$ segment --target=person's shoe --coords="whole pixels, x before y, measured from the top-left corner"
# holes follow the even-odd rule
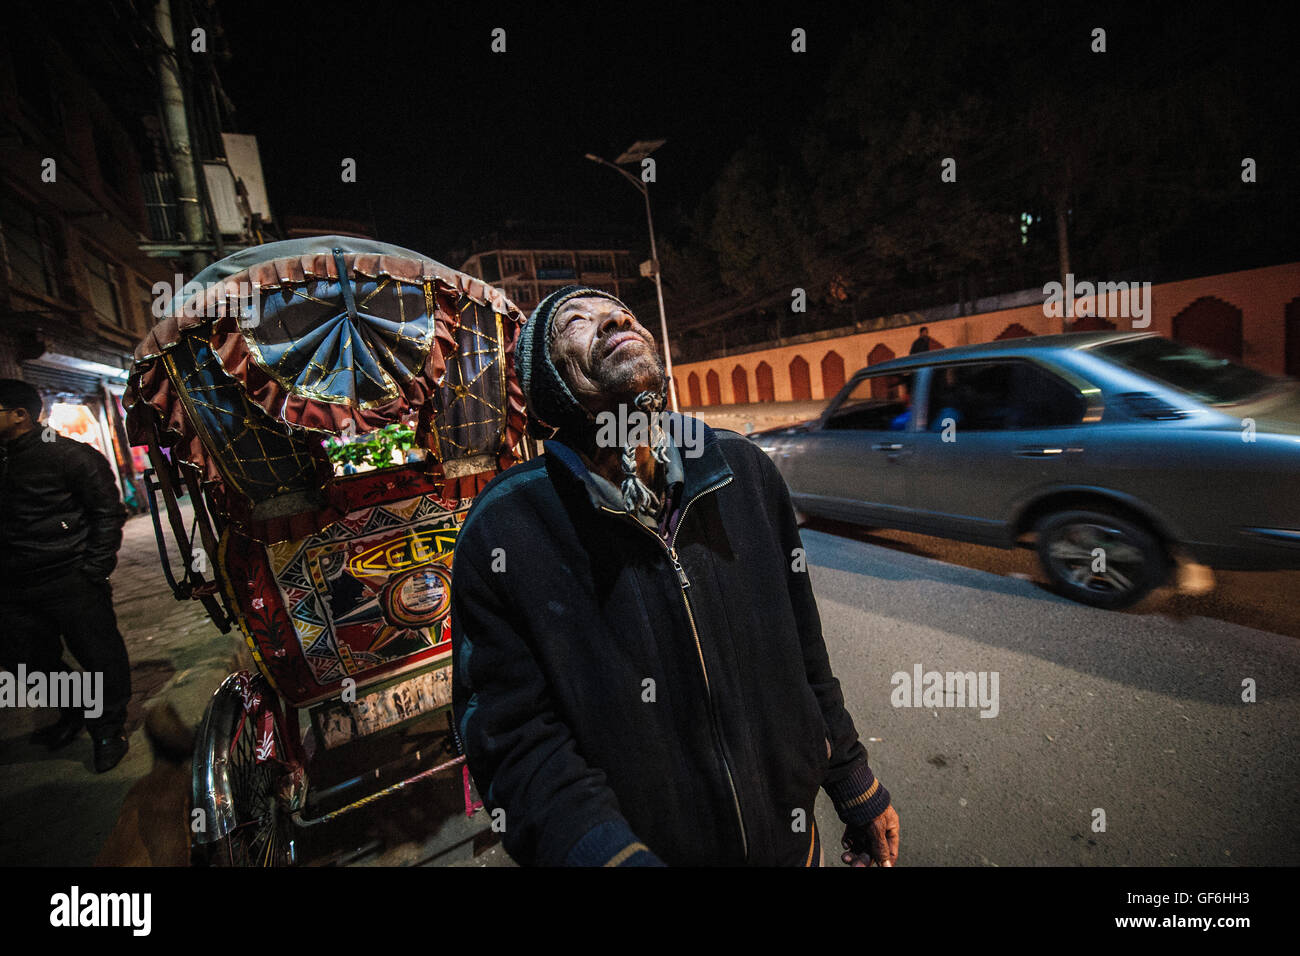
[[[129,745],[127,737],[121,732],[104,736],[97,733],[93,739],[93,746],[94,768],[96,773],[103,773],[109,771],[119,763],[128,751]]]
[[[84,726],[84,717],[81,711],[64,709],[56,723],[36,731],[32,735],[31,739],[32,743],[44,746],[52,751],[63,748],[73,741],[80,733]]]

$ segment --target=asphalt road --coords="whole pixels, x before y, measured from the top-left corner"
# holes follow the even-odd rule
[[[1160,591],[1129,612],[1104,612],[1063,600],[1036,584],[1034,556],[891,532],[868,533],[836,525],[811,524],[803,532],[830,657],[877,774],[890,791],[901,820],[900,865],[1267,865],[1300,863],[1300,764],[1292,734],[1300,722],[1300,574],[1221,575],[1214,593],[1195,597]],[[892,674],[922,671],[998,672],[998,716],[981,718],[978,708],[891,706]],[[843,831],[824,795],[818,805],[818,823],[831,838]],[[1242,702],[1243,680],[1255,681],[1257,702]],[[1104,831],[1093,830],[1098,810],[1104,811]]]

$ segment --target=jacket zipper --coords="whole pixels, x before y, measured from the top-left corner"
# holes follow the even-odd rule
[[[689,507],[698,499],[729,484],[733,479],[729,476],[725,480],[705,489],[684,504],[677,526],[666,548],[677,577],[706,687],[706,691],[715,737],[715,743],[727,780],[731,794],[742,841],[742,848],[745,860],[749,858],[747,835],[732,773],[722,744],[716,709],[711,692],[711,687],[690,600],[687,593],[690,582],[677,556],[675,548],[676,537],[684,523]],[[652,535],[658,544],[664,546],[662,539],[632,517],[631,522],[642,530]],[[614,514],[628,514],[601,505],[601,510]]]

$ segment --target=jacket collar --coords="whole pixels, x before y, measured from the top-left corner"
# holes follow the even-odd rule
[[[726,461],[715,433],[703,420],[668,411],[668,435],[678,451],[683,473],[682,505],[733,473]],[[545,440],[545,457],[562,473],[582,485],[594,509],[608,506],[607,499],[578,453],[558,440]]]
[[[0,442],[0,446],[4,446],[7,452],[11,453],[25,450],[35,447],[41,443],[44,424],[38,426],[21,436],[6,442]]]

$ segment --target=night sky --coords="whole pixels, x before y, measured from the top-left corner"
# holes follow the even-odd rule
[[[668,139],[656,156],[659,180],[650,188],[659,230],[675,239],[729,157],[753,134],[780,150],[799,149],[791,139],[822,98],[826,82],[851,33],[872,31],[875,16],[907,16],[908,6],[859,3],[810,11],[805,4],[740,5],[594,4],[577,11],[570,4],[450,3],[271,3],[221,2],[220,10],[233,60],[220,66],[224,85],[237,109],[235,128],[258,135],[274,214],[336,217],[375,223],[380,237],[458,266],[472,239],[505,227],[508,220],[622,228],[638,253],[645,234],[643,206],[637,193],[615,173],[582,159],[590,151],[611,160],[636,139]],[[1213,69],[1252,71],[1261,60],[1252,44],[1292,43],[1277,16],[1244,6],[1201,4],[1155,7],[1080,5],[1078,11],[1052,15],[1057,30],[1025,34],[1024,23],[1046,15],[1037,4],[989,4],[989,18],[1009,24],[1005,62],[988,64],[988,84],[995,89],[1007,64],[1029,60],[1037,71],[1080,71],[1080,82],[1106,82],[1106,69],[1124,64],[1130,75],[1153,76],[1182,69],[1190,58],[1214,57]],[[1110,60],[1088,57],[1088,30],[1099,23],[1109,28]],[[935,70],[921,59],[902,80],[922,90]],[[340,183],[342,158],[357,159],[358,182]],[[807,29],[807,54],[791,53],[791,29]],[[507,53],[491,53],[491,31],[506,29]],[[1294,68],[1288,76],[1260,76],[1259,83],[1295,82]],[[1272,135],[1278,123],[1270,119],[1259,135]]]
[[[369,221],[372,206],[380,237],[440,258],[514,219],[626,227],[637,242],[645,231],[642,199],[617,173],[582,159],[588,151],[612,160],[636,139],[663,139],[652,197],[658,227],[671,232],[678,214],[687,215],[731,153],[751,131],[791,128],[815,103],[844,36],[844,19],[800,12],[760,16],[738,9],[723,13],[649,3],[577,14],[550,4],[374,4],[377,13],[362,20],[356,3],[329,14],[330,5],[224,4],[220,8],[234,60],[221,68],[222,81],[236,106],[239,130],[258,134],[275,214],[332,215]],[[809,54],[792,54],[790,32],[797,25],[809,31]],[[357,184],[340,183],[340,161],[348,155],[358,162]],[[491,53],[491,30],[499,26],[507,32],[507,53]]]

